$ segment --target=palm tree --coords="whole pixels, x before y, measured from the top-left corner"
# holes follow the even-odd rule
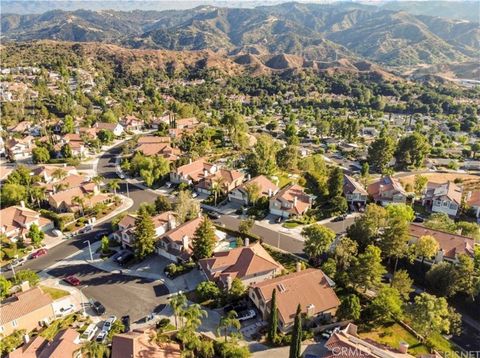
[[[40,207],[41,202],[45,199],[45,187],[35,186],[31,188],[30,191],[31,202],[36,204],[37,207]]]
[[[77,204],[80,208],[81,214],[81,216],[84,216],[84,209],[85,199],[82,197],[76,196],[72,198],[72,202],[73,204]]]
[[[178,318],[183,315],[183,312],[187,302],[186,296],[183,294],[179,294],[170,299],[170,305],[172,308],[175,319],[175,324],[177,330],[178,328]]]
[[[217,204],[218,194],[223,192],[224,181],[223,177],[217,177],[212,180],[212,191],[214,194],[214,205],[216,206]]]
[[[60,168],[56,169],[55,169],[52,174],[52,178],[57,179],[55,180],[60,180],[64,179],[67,175],[67,172],[64,170]]]
[[[201,318],[206,317],[207,317],[207,311],[203,310],[199,304],[193,304],[188,306],[188,308],[184,310],[182,315],[186,320],[186,326],[194,330],[196,330],[201,324]]]
[[[217,334],[220,335],[223,329],[225,340],[226,343],[229,329],[236,329],[237,331],[241,328],[241,324],[239,320],[237,318],[237,314],[236,312],[232,310],[232,311],[228,312],[227,316],[221,318],[219,325],[217,329]]]
[[[112,179],[108,184],[109,188],[114,191],[114,194],[116,197],[117,191],[120,187],[119,180],[117,179]]]
[[[92,182],[96,184],[96,185],[100,185],[104,180],[105,179],[101,176],[99,175],[92,177]]]
[[[108,357],[110,352],[108,346],[95,341],[89,341],[80,348],[81,353],[86,357],[91,358],[99,358]]]

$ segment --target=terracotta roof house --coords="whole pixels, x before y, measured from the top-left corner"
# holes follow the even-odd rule
[[[204,218],[202,217],[198,217],[177,226],[167,232],[157,241],[157,253],[162,256],[167,258],[172,261],[177,262],[184,262],[189,260],[192,255],[192,242],[194,239],[195,232]],[[221,237],[217,234],[216,234],[217,242]]]
[[[165,143],[169,143],[171,142],[171,138],[170,137],[150,136],[142,136],[138,138],[137,143],[138,145],[145,144],[150,144]]]
[[[6,140],[5,144],[5,148],[6,154],[8,158],[14,161],[25,160],[31,159],[32,155],[32,150],[35,146],[34,142],[34,138],[32,136],[28,136],[23,138],[11,138]]]
[[[466,199],[466,203],[474,212],[476,217],[479,218],[480,216],[480,190],[476,190],[472,192],[468,192],[465,201]]]
[[[194,131],[197,127],[199,123],[199,121],[194,117],[190,118],[174,119],[173,122],[173,127],[169,129],[169,135],[173,138],[179,138],[185,133],[190,133]]]
[[[368,198],[368,193],[363,186],[352,177],[347,175],[344,175],[343,193],[346,199],[348,204],[356,209],[363,207],[366,205]]]
[[[55,318],[54,310],[52,305],[53,301],[50,296],[45,293],[38,287],[30,288],[27,281],[22,284],[22,291],[15,294],[2,302],[0,306],[0,333],[4,336],[10,335],[14,331],[24,329],[29,332],[38,327],[43,322],[49,322]]]
[[[114,335],[112,339],[112,358],[175,358],[180,358],[182,352],[179,345],[175,343],[168,343],[156,344],[152,337],[155,336],[155,330],[146,328],[148,329],[137,329],[127,333],[119,334]]]
[[[46,193],[55,193],[60,192],[64,190],[80,187],[88,182],[89,178],[83,175],[75,174],[71,174],[61,179],[51,179],[48,183],[44,184],[45,183],[39,183],[39,185],[45,188]]]
[[[279,188],[265,176],[260,175],[245,182],[229,192],[228,197],[230,201],[235,202],[246,205],[249,203],[248,192],[247,194],[246,187],[249,185],[257,185],[260,190],[260,197],[267,197],[269,198],[276,194],[279,190]]]
[[[177,184],[183,183],[190,184],[195,184],[199,182],[203,179],[208,177],[214,174],[217,170],[217,166],[213,164],[208,163],[202,159],[197,160],[190,163],[179,167],[170,173],[170,182]]]
[[[82,355],[79,350],[81,347],[79,333],[73,329],[67,328],[57,333],[51,343],[40,336],[37,336],[32,340],[9,354],[8,358],[21,358],[19,357],[28,358],[30,357],[35,358],[80,358]]]
[[[377,181],[369,185],[367,189],[368,194],[372,197],[375,202],[383,206],[390,204],[402,203],[406,203],[407,197],[407,193],[404,189],[400,182],[394,178],[390,176],[386,176],[381,178]]]
[[[121,125],[127,130],[132,131],[137,131],[141,130],[144,124],[143,120],[140,119],[133,115],[127,115],[120,120]]]
[[[244,178],[244,174],[238,171],[234,170],[225,169],[221,168],[212,175],[204,178],[199,181],[195,186],[196,190],[200,192],[209,194],[216,183],[220,186],[222,192],[227,193],[242,184]]]
[[[295,184],[294,185],[290,185],[280,190],[270,199],[269,208],[271,214],[287,218],[304,214],[311,207],[312,199],[309,195],[304,192],[304,188]]]
[[[91,207],[98,203],[106,202],[110,200],[111,196],[107,194],[100,193],[97,185],[90,182],[81,185],[81,186],[61,191],[51,194],[48,198],[49,205],[55,210],[59,212],[76,212],[81,210],[81,206],[77,203],[75,198],[80,198],[84,200],[84,207]]]
[[[456,216],[460,207],[462,199],[462,189],[453,182],[449,181],[441,184],[428,182],[425,192],[423,196],[422,205],[433,212],[444,213],[450,216]]]
[[[76,175],[77,171],[75,167],[71,166],[60,166],[62,167],[51,165],[41,165],[32,170],[33,175],[39,176],[43,179],[45,183],[48,183],[54,180],[53,175],[54,172],[59,169],[64,171],[67,175],[67,176],[72,175]]]
[[[145,143],[138,145],[135,149],[135,151],[139,152],[147,156],[152,156],[157,155],[162,157],[170,161],[174,161],[180,158],[181,153],[181,149],[171,147],[169,143]]]
[[[27,121],[22,121],[14,125],[8,127],[8,132],[13,133],[17,133],[22,134],[26,132],[30,129],[31,125],[31,122]]]
[[[246,244],[248,246],[235,248],[228,251],[214,253],[213,257],[199,260],[200,268],[208,280],[216,282],[221,288],[228,289],[231,285],[233,279],[238,278],[247,286],[273,278],[279,275],[284,270],[283,266],[274,260],[262,246],[258,243],[251,245]]]
[[[369,339],[362,339],[357,333],[357,326],[350,322],[343,330],[335,331],[325,344],[325,347],[332,353],[325,356],[325,357],[352,358],[360,357],[369,358],[414,358],[414,356],[407,353],[409,347],[407,343],[401,341],[399,348],[395,349],[378,343]]]
[[[472,257],[474,256],[474,248],[475,244],[474,239],[464,236],[433,229],[430,229],[422,225],[414,223],[411,223],[409,227],[409,233],[412,238],[410,241],[411,244],[415,243],[420,237],[428,235],[434,237],[438,243],[440,248],[434,260],[436,262],[440,262],[444,260],[457,263],[459,254],[466,254]]]
[[[22,238],[27,242],[26,234],[27,234],[31,225],[35,224],[44,232],[53,229],[53,222],[48,219],[41,217],[39,212],[26,208],[23,203],[19,206],[11,206],[0,210],[0,233],[5,235],[9,239],[15,242],[20,238]]]
[[[119,123],[98,122],[94,124],[94,128],[96,128],[97,132],[101,130],[108,130],[110,131],[117,137],[122,135],[124,130],[123,131],[123,126]]]
[[[297,272],[267,280],[250,286],[249,291],[249,297],[262,314],[265,320],[270,315],[270,303],[273,290],[276,289],[276,297],[279,321],[279,328],[285,332],[292,329],[296,311],[298,304],[300,304],[303,313],[310,317],[329,319],[334,316],[338,307],[340,302],[333,289],[334,284],[321,270],[310,268],[312,269],[301,270],[297,269]]]

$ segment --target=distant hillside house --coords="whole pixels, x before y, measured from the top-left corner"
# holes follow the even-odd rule
[[[300,304],[303,312],[307,317],[324,319],[329,320],[335,315],[340,302],[333,289],[334,284],[321,270],[315,269],[297,270],[297,272],[281,276],[252,285],[249,289],[249,297],[262,314],[263,319],[268,319],[270,312],[270,303],[273,290],[276,289],[276,297],[280,331],[287,332],[292,329],[298,304]]]
[[[144,122],[140,119],[133,115],[127,115],[120,120],[120,123],[126,130],[131,131],[139,131],[143,128]]]
[[[401,203],[405,204],[407,199],[407,193],[403,187],[400,182],[391,176],[386,176],[381,178],[377,181],[369,185],[367,190],[368,194],[372,197],[375,202],[376,203],[386,207],[389,204],[396,204]]]
[[[211,258],[203,259],[199,261],[200,268],[208,280],[216,282],[218,286],[224,289],[229,289],[234,278],[241,280],[245,286],[265,281],[279,275],[284,269],[282,265],[275,261],[261,245],[259,242],[255,244],[236,248],[227,251],[215,253]]]
[[[239,203],[244,205],[248,204],[250,200],[247,193],[246,188],[249,185],[256,185],[260,188],[260,193],[259,197],[267,197],[269,198],[276,194],[279,190],[279,188],[265,176],[260,175],[240,185],[227,194],[230,201]]]
[[[170,182],[177,184],[184,183],[189,185],[199,183],[202,179],[206,178],[215,174],[218,169],[216,165],[208,163],[202,159],[198,159],[198,160],[191,162],[188,164],[178,167],[174,171],[170,173]]]
[[[420,237],[428,235],[434,237],[439,245],[439,250],[434,259],[435,263],[446,261],[457,263],[458,261],[458,255],[463,254],[473,257],[475,244],[474,239],[464,236],[427,228],[421,224],[411,223],[409,227],[409,233],[412,238],[409,243],[411,244],[415,243]]]
[[[15,242],[21,238],[28,244],[29,240],[26,236],[32,224],[36,224],[42,231],[46,232],[54,228],[53,222],[48,219],[41,217],[39,212],[26,208],[23,203],[19,206],[12,206],[0,210],[0,233],[4,235],[13,242]]]
[[[187,133],[191,133],[194,132],[197,127],[199,123],[199,121],[194,117],[190,118],[176,119],[174,119],[173,123],[173,127],[169,129],[169,135],[173,138],[181,138],[183,134]]]
[[[368,199],[368,193],[361,184],[351,177],[347,175],[344,175],[343,193],[350,207],[352,207],[357,210],[360,208],[365,207]]]
[[[124,133],[123,126],[119,123],[98,122],[94,124],[94,128],[96,128],[97,132],[101,130],[108,130],[110,131],[117,137],[121,136]]]
[[[450,181],[442,184],[434,183],[428,183],[422,201],[422,205],[433,212],[440,213],[444,213],[452,217],[456,217],[461,204],[462,196],[462,189],[453,182]]]
[[[269,208],[271,214],[286,218],[302,215],[311,207],[312,199],[308,194],[306,194],[301,186],[294,184],[296,185],[290,185],[280,190],[270,199]]]

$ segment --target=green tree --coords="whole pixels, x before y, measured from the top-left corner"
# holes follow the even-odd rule
[[[155,207],[157,212],[160,213],[170,211],[172,210],[172,204],[168,199],[166,196],[160,195],[156,197],[155,202]]]
[[[474,261],[471,257],[466,254],[459,254],[458,257],[458,264],[456,265],[457,275],[457,279],[456,283],[458,292],[461,292],[467,295],[473,302],[480,291],[480,271],[475,270],[475,266]]]
[[[101,252],[104,254],[108,254],[110,251],[110,242],[107,236],[103,236],[101,240]]]
[[[457,283],[458,281],[458,276],[457,271],[454,265],[450,263],[446,262],[441,262],[431,266],[430,270],[426,273],[426,280],[430,287],[437,293],[441,296],[450,297],[456,294],[458,289]]]
[[[219,298],[221,294],[221,292],[217,285],[214,282],[210,281],[204,281],[200,283],[196,286],[195,293],[198,299],[203,302],[209,300],[214,300]]]
[[[152,218],[145,211],[136,218],[135,223],[135,228],[134,233],[135,239],[133,244],[135,252],[135,256],[140,259],[144,258],[155,251],[155,227]]]
[[[0,201],[3,208],[8,206],[20,204],[21,201],[25,201],[27,198],[27,191],[24,185],[18,184],[13,184],[7,183],[2,185],[1,190],[1,199]]]
[[[107,144],[111,143],[114,139],[114,134],[112,131],[105,129],[101,129],[97,134],[97,136],[101,143]]]
[[[274,173],[277,168],[276,165],[276,155],[278,151],[278,145],[270,135],[262,134],[257,138],[257,142],[254,147],[252,153],[248,157],[246,161],[249,171],[253,175],[257,175],[262,174],[269,175]]]
[[[342,271],[346,271],[350,266],[352,262],[356,256],[358,251],[358,245],[356,242],[345,236],[340,238],[335,246],[334,257],[337,265],[337,269]]]
[[[112,179],[108,184],[109,187],[114,193],[115,196],[117,194],[117,190],[120,189],[120,183],[119,179]]]
[[[254,219],[250,218],[248,218],[240,221],[238,231],[245,236],[250,235],[250,232],[253,227],[255,223]]]
[[[115,114],[111,109],[107,109],[106,111],[102,113],[101,118],[102,122],[113,123],[117,123],[118,120],[116,115]]]
[[[74,133],[75,127],[75,125],[73,117],[69,115],[66,115],[63,122],[62,132],[63,134]]]
[[[246,291],[245,285],[243,283],[239,278],[233,278],[231,286],[229,290],[228,289],[228,294],[230,301],[234,302],[234,301],[238,300],[244,296]]]
[[[229,334],[230,333],[228,332],[233,330],[237,332],[239,331],[241,327],[241,323],[240,322],[237,318],[237,312],[236,312],[232,310],[228,312],[226,316],[223,316],[220,320],[219,325],[217,329],[217,335],[221,335],[222,330],[225,340],[225,342],[227,342],[227,338]]]
[[[426,186],[428,182],[428,177],[418,174],[414,176],[414,190],[415,194],[417,197],[421,197],[422,196]]]
[[[107,345],[105,344],[94,341],[89,341],[85,343],[84,343],[80,349],[82,356],[84,356],[88,358],[98,358],[109,357],[110,353],[110,351]]]
[[[385,209],[375,204],[368,204],[365,211],[364,215],[356,218],[354,222],[347,230],[347,236],[358,243],[360,251],[380,237],[380,233],[386,225],[387,213]]]
[[[196,230],[194,236],[192,245],[193,247],[193,255],[196,260],[211,257],[216,243],[215,230],[211,220],[206,217],[205,216]]]
[[[277,163],[279,167],[283,170],[288,171],[293,171],[297,169],[298,163],[298,150],[297,146],[293,145],[287,145],[286,147],[278,151],[277,156],[276,154],[277,159]]]
[[[455,223],[447,214],[443,213],[434,213],[425,221],[424,225],[428,228],[453,233],[456,231],[456,227]]]
[[[40,229],[37,224],[33,223],[30,227],[29,232],[28,230],[27,237],[31,239],[32,244],[36,246],[40,244],[43,240],[45,236],[44,232],[40,230]]]
[[[435,256],[439,249],[439,245],[437,241],[433,236],[429,235],[424,235],[417,239],[414,245],[415,255],[422,258],[422,266],[425,259],[429,259]]]
[[[313,224],[306,227],[302,230],[302,236],[306,237],[304,244],[304,252],[312,259],[317,261],[320,256],[326,252],[330,247],[336,235],[332,230],[322,225],[318,224]]]
[[[413,285],[413,281],[406,270],[398,270],[392,280],[391,285],[394,288],[398,290],[404,301],[408,301],[409,299],[410,294],[413,290],[412,285]]]
[[[46,163],[50,161],[50,154],[47,148],[39,146],[37,147],[32,149],[32,159],[34,163]]]
[[[17,330],[8,336],[4,337],[0,340],[0,352],[2,356],[7,356],[7,354],[13,351],[19,347],[24,343],[24,337],[26,333],[26,332],[25,328],[21,330]]]
[[[40,276],[39,278],[38,274],[31,270],[27,269],[28,270],[22,270],[17,272],[16,275],[15,284],[19,284],[25,281],[28,281],[30,286],[33,287],[37,285],[40,281]]]
[[[428,337],[435,333],[449,333],[450,329],[450,313],[447,301],[442,297],[437,297],[427,293],[423,293],[415,297],[414,304],[409,306],[408,314],[411,318],[411,325],[424,337]]]
[[[396,162],[398,166],[404,169],[408,169],[409,167],[418,168],[422,167],[424,163],[425,159],[429,152],[430,148],[427,138],[423,135],[417,132],[415,132],[412,134],[404,137],[400,139],[395,152]]]
[[[4,275],[0,275],[0,300],[2,300],[7,296],[12,285],[11,281],[7,280]]]
[[[386,272],[386,271],[382,264],[381,253],[381,249],[373,245],[366,246],[365,252],[359,255],[357,260],[350,271],[351,279],[355,287],[362,286],[365,290],[375,288],[380,286],[382,277]]]
[[[183,190],[178,193],[176,204],[175,202],[175,211],[177,215],[177,218],[180,224],[186,221],[194,218],[199,216],[200,208],[198,202],[192,199],[190,191],[183,191]]]
[[[393,276],[395,274],[398,262],[398,259],[403,257],[407,254],[408,248],[408,241],[410,240],[408,223],[402,216],[396,216],[388,220],[388,225],[385,229],[378,244],[384,255],[390,259],[394,260]]]
[[[414,211],[412,207],[405,204],[389,204],[386,208],[387,214],[389,218],[401,217],[404,221],[409,222],[413,221],[415,215]]]
[[[273,289],[270,304],[270,310],[267,338],[269,342],[275,342],[276,340],[277,335],[278,331],[278,311],[276,301],[276,289]]]
[[[335,166],[330,172],[330,174],[328,180],[328,186],[329,198],[331,199],[333,198],[342,196],[343,192],[343,188],[344,178],[343,172],[341,168]]]
[[[65,143],[61,148],[61,154],[63,158],[72,158],[73,155],[71,147],[68,143]]]
[[[251,204],[255,204],[259,198],[261,194],[261,189],[258,183],[254,182],[253,183],[249,183],[245,184],[244,188],[248,198],[248,203]]]
[[[384,174],[386,170],[389,163],[392,161],[395,150],[395,143],[391,137],[385,135],[382,130],[382,134],[378,138],[373,141],[368,149],[367,162],[368,160],[369,165],[379,172]]]
[[[376,297],[373,300],[370,307],[376,320],[383,322],[390,321],[391,319],[400,318],[403,312],[402,307],[403,303],[400,294],[396,288],[390,287],[383,287],[378,293]]]
[[[294,324],[292,332],[292,336],[291,341],[289,353],[289,358],[296,358],[300,357],[301,351],[302,335],[302,319],[301,314],[302,316],[301,307],[298,303],[297,310],[295,316]]]
[[[339,320],[352,320],[357,321],[360,317],[361,311],[361,307],[359,298],[355,294],[351,294],[346,296],[342,299],[341,303],[336,313]]]
[[[171,298],[169,304],[171,306],[173,313],[175,321],[175,326],[177,330],[179,327],[179,318],[183,316],[183,313],[186,307],[187,301],[187,299],[185,295],[180,293]]]

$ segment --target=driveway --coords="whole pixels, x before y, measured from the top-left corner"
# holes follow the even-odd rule
[[[57,277],[64,277],[70,275],[74,275],[80,279],[82,284],[78,288],[89,298],[100,301],[106,308],[105,316],[113,314],[117,316],[130,315],[133,323],[153,312],[161,312],[167,303],[168,288],[160,281],[130,276],[102,271],[88,264],[80,264],[69,266],[60,266],[46,271],[49,275]]]

